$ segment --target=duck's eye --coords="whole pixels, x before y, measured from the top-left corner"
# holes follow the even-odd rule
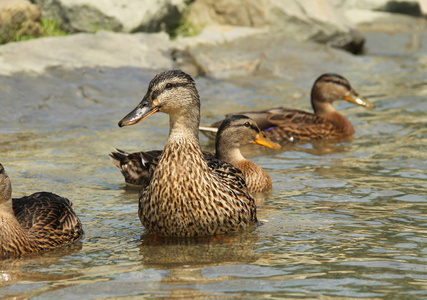
[[[165,87],[166,89],[170,89],[174,86],[170,83],[167,83]]]
[[[244,123],[245,128],[246,127],[250,127],[250,123],[249,122],[245,122],[247,123]]]

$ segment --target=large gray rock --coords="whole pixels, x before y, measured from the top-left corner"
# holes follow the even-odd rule
[[[206,27],[199,36],[177,39],[174,45],[175,49],[172,53],[179,68],[195,76],[202,75],[219,78],[225,78],[235,76],[250,76],[259,75],[285,78],[289,79],[292,74],[291,70],[313,69],[320,73],[324,72],[324,64],[338,64],[344,61],[355,64],[359,63],[358,57],[337,49],[311,42],[301,42],[286,38],[283,34],[273,33],[265,29],[230,26],[211,25]]]
[[[0,0],[0,43],[7,43],[15,36],[21,36],[25,35],[34,36],[39,36],[42,32],[40,21],[41,12],[39,7],[26,0]]]
[[[127,66],[151,69],[168,69],[173,68],[174,64],[171,58],[172,45],[166,33],[141,33],[131,34],[107,32],[102,31],[95,34],[83,33],[60,37],[43,38],[17,43],[12,43],[0,46],[0,74],[7,75],[19,72],[34,73],[39,74],[44,73],[46,69],[54,67],[69,68],[69,69],[86,67],[91,68],[100,66],[116,68]]]
[[[416,16],[420,16],[422,13],[422,6],[426,4],[426,0],[331,0],[331,2],[335,7],[340,8],[344,10],[351,9],[357,9],[379,11],[390,12],[394,13],[407,14]]]
[[[95,32],[101,29],[119,32],[137,32],[139,31],[152,32],[169,29],[176,26],[186,8],[183,0],[158,0],[154,1],[148,0],[98,0],[94,1],[88,0],[32,0],[42,8],[43,16],[57,21],[64,30],[71,32]]]
[[[345,49],[351,52],[357,53],[362,49],[364,40],[362,36],[357,33],[353,25],[349,20],[342,16],[341,11],[337,10],[329,1],[323,0],[291,0],[285,1],[265,0],[261,1],[257,0],[239,0],[235,1],[219,0],[197,0],[190,6],[190,13],[188,19],[194,26],[201,27],[211,24],[226,24],[238,26],[267,27],[273,31],[280,33],[283,37],[292,38],[301,41],[308,40],[327,44],[336,47]]]

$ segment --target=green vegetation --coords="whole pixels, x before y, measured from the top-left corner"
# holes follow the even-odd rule
[[[187,16],[183,16],[175,28],[168,30],[167,32],[172,39],[176,38],[178,36],[194,36],[200,33],[201,29],[196,27],[189,21],[188,20]]]
[[[49,36],[63,36],[68,35],[68,33],[60,29],[59,25],[56,21],[42,18],[41,20],[42,28],[42,36],[46,37]]]
[[[40,36],[24,35],[20,35],[18,29],[18,28],[13,29],[11,35],[12,35],[10,40],[6,41],[4,38],[0,38],[1,43],[8,42],[16,42],[29,40],[40,37],[60,36],[64,36],[69,34],[68,33],[60,29],[58,24],[56,21],[48,19],[42,18],[41,21],[42,31]]]

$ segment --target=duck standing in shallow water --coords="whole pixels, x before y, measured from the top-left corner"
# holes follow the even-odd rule
[[[230,164],[216,159],[208,161],[203,157],[198,138],[198,128],[200,120],[200,101],[194,80],[187,74],[179,70],[173,70],[160,73],[153,78],[143,99],[137,107],[118,123],[120,127],[134,124],[159,111],[169,114],[170,120],[170,130],[168,139],[147,187],[142,192],[139,201],[139,217],[147,232],[164,236],[202,236],[220,234],[243,229],[253,226],[257,223],[255,202],[248,190],[241,171]]]
[[[45,192],[41,192],[20,198],[14,199],[11,198],[12,190],[10,181],[2,165],[0,163],[0,258],[32,252],[40,251],[59,247],[76,241],[83,236],[82,224],[73,209],[72,203],[67,199],[52,193]]]
[[[281,149],[280,145],[273,142],[263,134],[254,121],[247,117],[242,115],[234,115],[226,118],[222,123],[219,129],[216,138],[216,148],[215,155],[209,152],[202,151],[205,160],[219,159],[230,163],[242,171],[250,193],[265,192],[272,190],[271,178],[265,170],[256,164],[244,158],[241,153],[240,146],[247,144],[257,144],[276,149]],[[159,156],[163,153],[159,150],[143,152],[128,153],[122,150],[116,149],[116,151],[109,154],[112,161],[121,171],[127,183],[138,185],[145,187],[149,182],[152,173],[157,165]]]
[[[313,140],[328,139],[338,139],[348,137],[354,135],[354,129],[350,121],[334,109],[332,103],[337,100],[344,100],[359,105],[370,108],[375,106],[359,96],[357,92],[352,88],[348,80],[342,76],[337,74],[322,74],[315,82],[312,88],[311,95],[311,102],[314,113],[291,109],[283,108],[276,108],[263,111],[253,112],[245,112],[239,113],[247,116],[256,121],[258,125],[268,137],[277,142],[308,142]],[[219,126],[220,122],[216,122],[210,127],[201,127],[201,130],[206,132],[206,135],[213,138],[212,132]]]

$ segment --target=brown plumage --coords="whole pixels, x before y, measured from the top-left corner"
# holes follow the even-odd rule
[[[249,228],[257,223],[255,202],[248,190],[243,177],[241,171],[230,164],[217,159],[205,160],[200,147],[198,137],[198,128],[200,120],[200,101],[194,80],[187,74],[178,70],[174,70],[157,74],[150,83],[146,94],[141,102],[135,109],[119,122],[120,127],[135,124],[152,114],[159,111],[169,114],[170,120],[170,130],[169,137],[148,185],[142,192],[139,201],[139,217],[147,232],[164,236],[202,236],[219,234]]]
[[[311,140],[345,138],[354,134],[354,129],[351,123],[341,114],[334,109],[332,103],[337,100],[343,100],[370,108],[375,106],[362,98],[358,94],[351,86],[347,79],[337,74],[322,74],[315,82],[312,88],[311,95],[311,102],[314,113],[291,109],[281,108],[277,108],[254,112],[247,112],[239,113],[247,116],[256,121],[258,125],[268,137],[277,142],[307,142]],[[208,137],[213,138],[215,129],[203,127],[201,129]],[[211,124],[213,128],[218,127],[220,123]]]
[[[240,151],[241,145],[250,144],[257,144],[276,149],[281,149],[279,145],[266,138],[254,121],[247,117],[242,115],[234,115],[226,118],[222,123],[218,131],[216,139],[216,151],[215,155],[209,152],[203,151],[204,160],[210,160],[216,158],[230,163],[241,170],[245,178],[245,180],[250,192],[264,192],[272,190],[271,178],[265,170],[256,164],[244,158]],[[156,150],[144,152],[128,153],[117,148],[116,151],[109,154],[112,161],[120,170],[124,177],[126,182],[131,184],[145,186],[149,183],[150,178],[153,171],[158,162],[158,157],[162,154],[162,150]]]
[[[0,258],[24,254],[24,253],[40,251],[59,247],[76,241],[83,236],[83,231],[81,223],[74,211],[72,203],[67,199],[52,193],[44,192],[40,192],[27,196],[21,198],[13,199],[11,197],[12,190],[10,181],[2,165],[0,163]]]

